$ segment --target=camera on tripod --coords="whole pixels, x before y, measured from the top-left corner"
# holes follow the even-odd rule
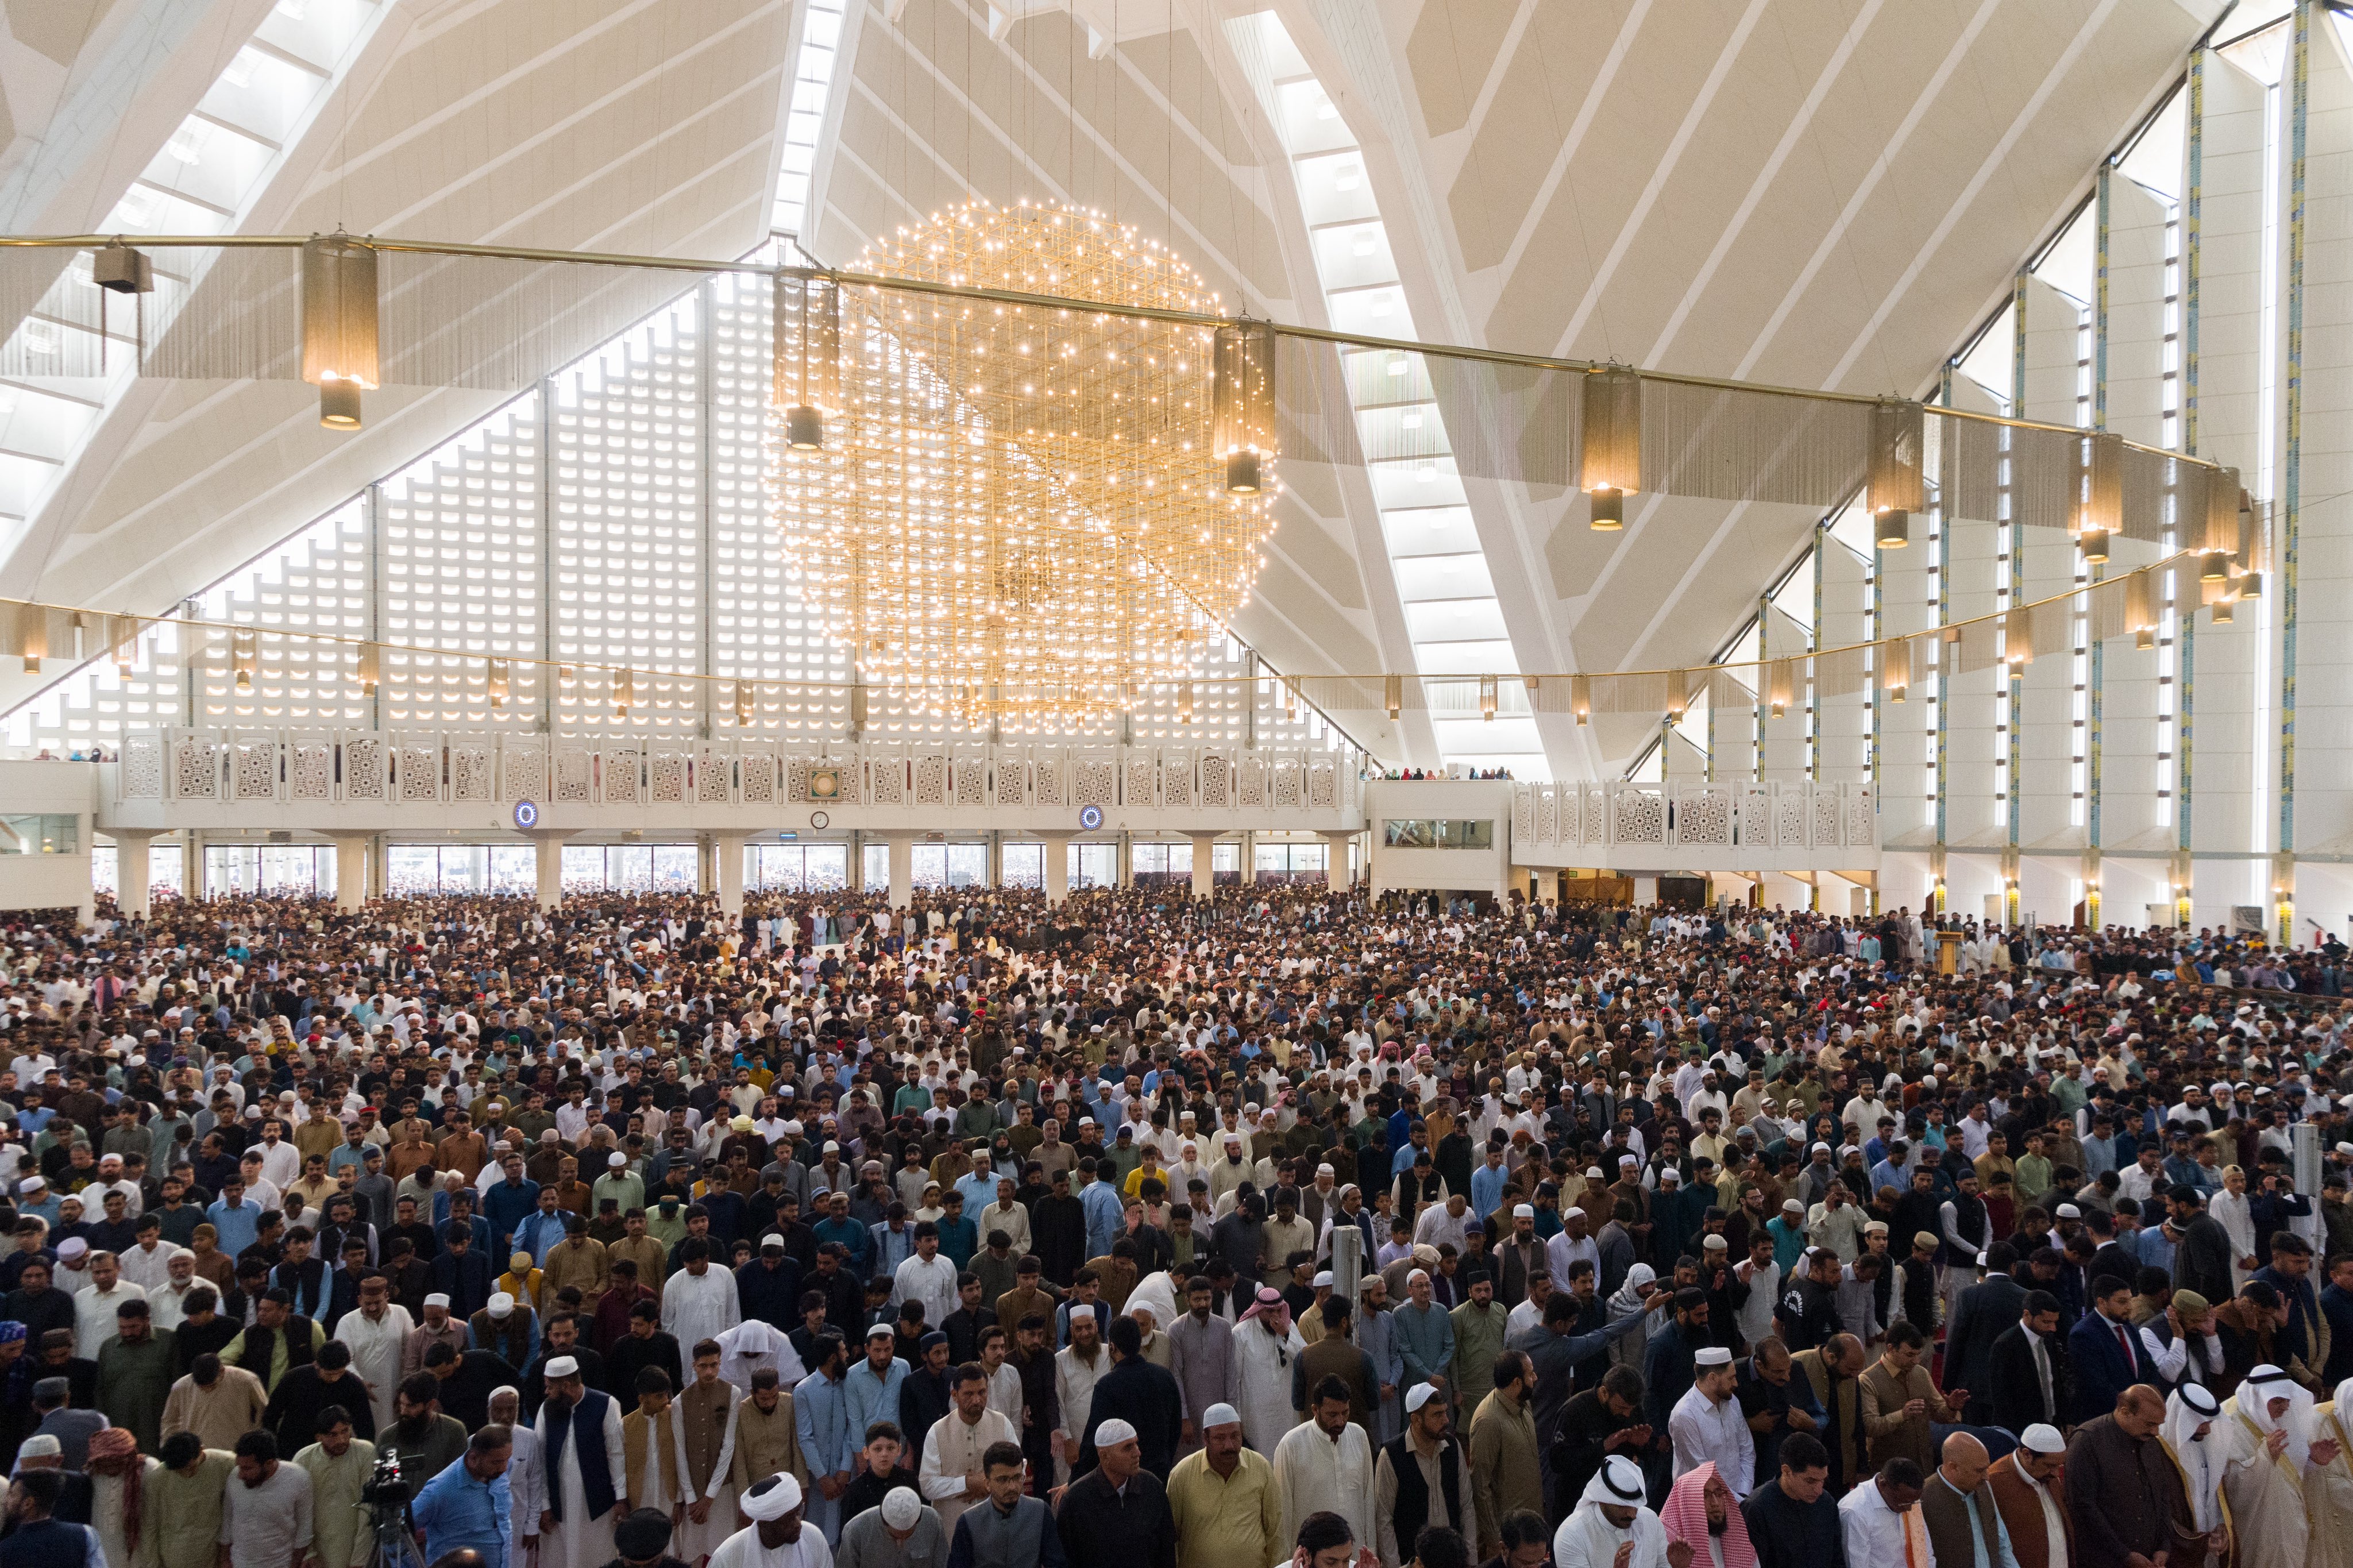
[[[388,1510],[396,1517],[399,1517],[408,1502],[408,1493],[403,1481],[399,1456],[388,1449],[380,1455],[359,1494],[361,1503],[375,1515]]]

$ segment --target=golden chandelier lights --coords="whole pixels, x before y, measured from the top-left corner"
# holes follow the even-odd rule
[[[778,521],[805,599],[854,656],[864,679],[966,721],[1041,729],[1131,706],[1140,690],[1189,675],[1194,647],[1247,602],[1261,567],[1273,494],[1272,332],[1252,322],[1220,326],[794,279],[778,281],[776,405],[786,430],[773,479]],[[1056,206],[972,203],[869,247],[858,271],[1124,307],[1214,315],[1218,301],[1190,268],[1155,243],[1097,213]]]

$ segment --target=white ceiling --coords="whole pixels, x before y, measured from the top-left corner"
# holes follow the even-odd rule
[[[1432,337],[1813,387],[1919,392],[2084,191],[2096,163],[2166,91],[2225,0],[1277,0],[1273,9],[1362,142],[1419,326]],[[239,226],[260,233],[332,228],[518,245],[733,256],[765,233],[796,15],[790,0],[385,0],[383,22]],[[1219,26],[1256,5],[1188,0],[860,0],[850,7],[804,242],[822,260],[849,263],[867,238],[965,197],[1061,199],[1103,208],[1166,239],[1228,296],[1258,312],[1320,323],[1324,307],[1287,164]],[[142,383],[100,421],[45,508],[0,543],[11,592],[151,613],[204,584],[479,416],[496,394],[380,394],[360,437],[319,431],[307,388],[278,383]],[[1802,509],[1638,498],[1622,535],[1593,535],[1563,504],[1483,484],[1472,497],[1522,671],[1643,668],[1705,659],[1810,531]],[[269,9],[263,0],[0,0],[0,217],[16,233],[98,223]],[[1237,627],[1280,668],[1308,673],[1402,668],[1399,600],[1361,475],[1296,468],[1263,583]],[[1614,772],[1656,728],[1635,718],[1546,736],[1558,772]]]

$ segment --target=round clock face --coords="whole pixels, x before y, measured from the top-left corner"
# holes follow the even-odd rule
[[[519,829],[529,829],[536,824],[539,815],[535,804],[528,800],[517,801],[513,810],[513,822]]]
[[[812,812],[810,818],[810,825],[813,829],[823,830],[829,825],[829,816],[824,811]]]
[[[1083,808],[1080,815],[1081,828],[1091,831],[1100,827],[1103,824],[1103,815],[1100,807],[1092,805]]]

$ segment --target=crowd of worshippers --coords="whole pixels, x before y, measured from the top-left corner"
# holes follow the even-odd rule
[[[0,1450],[12,1456],[0,1568],[363,1568],[403,1535],[430,1562],[498,1568],[1135,1565],[1330,1568],[2353,1568],[2353,1468],[2336,1396],[2353,1378],[2353,1086],[2335,987],[2256,989],[2297,969],[2215,934],[1965,933],[1969,962],[1940,975],[1929,922],[1750,911],[1731,917],[1250,888],[1197,901],[1167,889],[1102,890],[1060,904],[991,889],[908,910],[848,892],[759,900],[734,919],[692,898],[602,896],[550,910],[495,897],[377,901],[353,914],[299,899],[160,902],[151,920],[11,926],[0,964]]]

